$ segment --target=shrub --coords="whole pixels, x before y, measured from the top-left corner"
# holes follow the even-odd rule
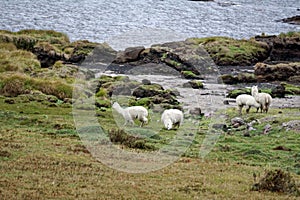
[[[22,94],[26,94],[33,90],[38,90],[46,94],[55,96],[60,99],[69,98],[71,98],[73,90],[72,86],[61,81],[57,80],[49,80],[35,79],[30,77],[23,74],[7,74],[0,76],[0,94],[6,96],[10,97],[14,97],[19,95]]]
[[[8,51],[12,51],[17,50],[16,46],[12,43],[5,43],[1,42],[3,43],[0,42],[0,49],[7,50]]]
[[[9,71],[20,72],[31,72],[35,70],[40,68],[40,64],[35,55],[30,52],[22,50],[13,50],[1,49],[0,47],[0,73]],[[13,47],[8,45],[9,49],[13,49]]]
[[[25,88],[25,83],[27,79],[26,77],[19,74],[16,74],[3,79],[2,78],[1,76],[0,85],[0,94],[7,96],[14,97],[19,95],[28,93]]]
[[[145,140],[138,137],[132,135],[128,135],[124,130],[119,130],[113,129],[109,131],[109,137],[111,141],[111,142],[119,144],[121,144],[130,148],[144,149],[153,150],[155,149],[154,146],[147,144]]]
[[[289,194],[300,195],[300,191],[294,180],[290,174],[290,173],[284,171],[280,169],[275,169],[277,170],[270,170],[266,171],[265,175],[260,179],[258,183],[256,183],[252,186],[252,190],[257,191],[267,191],[283,193]]]
[[[35,80],[34,83],[34,88],[46,94],[53,95],[59,98],[59,99],[70,98],[72,97],[73,90],[72,86],[69,85],[61,81],[57,80],[49,81],[39,80]]]

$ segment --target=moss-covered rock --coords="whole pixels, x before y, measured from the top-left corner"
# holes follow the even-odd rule
[[[268,36],[268,35],[257,36],[256,35],[255,40],[260,41],[267,43],[270,48],[270,54],[268,60],[271,61],[277,61],[299,62],[300,60],[300,32],[288,32],[286,33],[282,33],[277,36],[275,35]]]
[[[269,64],[261,63],[257,63],[254,68],[255,72],[254,72],[258,79],[258,80],[263,81],[287,81],[294,76],[300,76],[300,62],[293,62],[289,63]]]
[[[216,64],[220,66],[244,66],[254,64],[257,62],[265,60],[268,56],[269,51],[269,47],[266,43],[255,41],[254,39],[244,40],[238,40],[226,37],[211,37],[207,38],[191,38],[187,40],[196,45],[202,45],[209,54]]]
[[[136,97],[138,98],[151,97],[157,95],[161,95],[165,92],[164,91],[163,87],[158,84],[153,84],[149,85],[142,85],[138,87],[134,90],[132,94]]]
[[[190,87],[194,89],[200,89],[204,88],[204,86],[202,82],[198,80],[191,80],[193,81],[189,81],[183,84],[183,87],[188,87],[189,88]]]
[[[105,53],[115,55],[114,51],[108,45],[104,43],[102,44],[98,43],[90,42],[86,40],[82,40],[71,42],[66,34],[50,30],[24,30],[16,32],[4,31],[0,31],[0,43],[10,43],[15,45],[19,49],[30,51],[35,54],[40,62],[42,67],[50,67],[57,61],[63,61],[69,63],[81,63],[86,57],[92,53],[95,48],[100,46],[102,47],[97,49],[102,49]]]
[[[197,75],[191,71],[182,71],[181,74],[182,74],[184,78],[189,79],[200,79],[202,78],[198,75]]]
[[[281,83],[285,88],[285,93],[288,95],[300,95],[300,86],[298,85],[289,84],[285,83]]]
[[[229,91],[229,93],[227,95],[228,98],[235,98],[239,95],[243,94],[247,94],[251,95],[251,89],[249,88],[240,88],[242,89],[237,89]]]
[[[257,80],[254,74],[248,73],[240,73],[236,75],[228,74],[224,74],[218,77],[218,81],[219,83],[230,84],[246,83],[252,83],[257,82]]]

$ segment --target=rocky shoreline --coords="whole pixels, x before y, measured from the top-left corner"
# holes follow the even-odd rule
[[[262,88],[274,96],[281,97],[288,95],[299,95],[300,59],[300,32],[283,33],[276,36],[268,36],[264,35],[256,36],[247,40],[240,40],[224,37],[196,38],[189,38],[183,41],[155,44],[148,48],[141,46],[128,48],[123,51],[116,51],[105,43],[95,43],[87,41],[80,41],[70,42],[65,34],[53,31],[33,30],[24,30],[18,32],[0,31],[0,51],[2,59],[0,71],[0,94],[9,98],[35,93],[35,91],[54,96],[63,102],[72,103],[72,85],[78,78],[92,81],[91,85],[96,85],[95,92],[100,94],[98,103],[99,107],[110,107],[109,99],[113,90],[120,84],[122,89],[130,94],[133,86],[140,87],[139,95],[136,94],[132,104],[137,104],[159,102],[168,102],[169,106],[177,107],[176,94],[158,87],[153,87],[150,80],[150,86],[138,86],[148,84],[142,83],[138,84],[104,77],[105,81],[95,77],[95,73],[107,73],[128,75],[134,77],[138,75],[147,75],[174,76],[176,80],[183,79],[186,84],[182,88],[207,92],[208,84],[225,84],[225,87],[235,89],[244,88],[250,85],[267,83],[273,86]],[[283,90],[276,90],[282,93],[275,93],[273,89],[280,87],[288,87]],[[91,92],[86,91],[85,95],[89,97]],[[209,77],[213,77],[212,82],[208,83]],[[161,86],[166,85],[164,81],[160,81]],[[231,92],[224,89],[223,94]],[[212,88],[210,94],[215,90]]]

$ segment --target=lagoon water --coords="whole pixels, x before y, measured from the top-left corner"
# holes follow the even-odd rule
[[[271,34],[277,34],[281,32],[296,31],[300,31],[299,26],[278,22],[275,21],[300,14],[300,4],[299,0],[271,0],[267,1],[259,0],[236,0],[228,1],[216,0],[213,2],[202,2],[183,0],[148,0],[144,1],[138,0],[63,0],[59,1],[49,0],[32,1],[30,0],[1,0],[0,13],[0,29],[12,31],[17,31],[23,29],[51,29],[66,33],[72,41],[85,39],[96,42],[110,42],[117,41],[114,48],[124,48],[120,43],[130,43],[125,45],[146,45],[167,41],[178,40],[190,37],[225,36],[237,38],[249,38],[262,33]]]

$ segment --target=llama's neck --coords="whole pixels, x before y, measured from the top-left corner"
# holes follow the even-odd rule
[[[115,104],[114,107],[115,109],[118,113],[123,114],[124,113],[124,109],[118,104]]]
[[[252,89],[252,96],[254,96],[255,97],[258,93],[259,92],[255,89]]]

